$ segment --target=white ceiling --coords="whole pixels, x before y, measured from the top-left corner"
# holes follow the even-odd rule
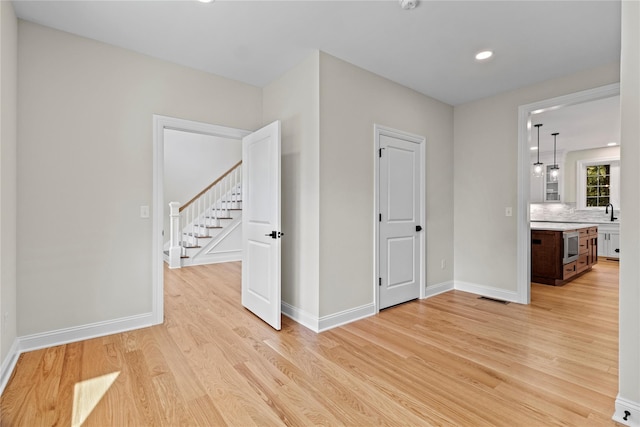
[[[13,0],[15,11],[20,18],[261,87],[266,85],[318,49],[451,105],[457,105],[527,85],[618,61],[620,56],[620,0],[570,0],[448,1],[422,0],[414,10],[402,10],[396,0],[360,1],[260,1],[220,0],[207,4],[192,0],[170,1],[35,1]],[[568,147],[576,142],[619,140],[619,131],[609,131],[618,110],[612,103],[603,101],[590,107],[580,106],[545,113],[538,118],[545,122],[541,132],[541,152],[546,150],[542,135],[559,132],[558,147]],[[484,49],[495,50],[495,57],[482,64],[474,59],[475,53]]]
[[[216,1],[205,5],[194,0],[170,1],[32,1],[14,0],[15,11],[20,18],[261,87],[267,84],[301,61],[316,48],[449,104],[456,105],[527,85],[617,61],[620,55],[620,0],[512,1],[423,1],[413,10],[402,10],[396,0],[368,1]],[[478,63],[473,56],[481,49],[494,49],[495,57],[485,63]]]
[[[590,148],[606,147],[609,142],[620,143],[620,96],[607,98],[569,106],[532,115],[531,121],[532,125],[539,123],[543,125],[540,128],[540,152],[553,151],[553,138],[552,133],[558,132],[557,139],[557,150],[566,152]],[[532,126],[531,135],[531,146],[537,145],[537,130]]]

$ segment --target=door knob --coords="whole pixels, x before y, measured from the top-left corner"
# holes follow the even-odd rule
[[[422,227],[419,225],[417,225],[416,228],[416,232],[422,231]]]
[[[284,233],[275,231],[273,231],[270,233],[264,235],[273,238],[271,239],[276,239],[281,237],[285,234]]]

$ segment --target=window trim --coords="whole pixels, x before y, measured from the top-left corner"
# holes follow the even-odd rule
[[[596,207],[590,207],[586,206],[586,168],[590,166],[607,164],[610,165],[610,202],[618,209],[620,209],[620,158],[618,157],[605,157],[599,158],[580,160],[576,161],[576,209],[588,211],[597,210],[602,210],[602,206]]]

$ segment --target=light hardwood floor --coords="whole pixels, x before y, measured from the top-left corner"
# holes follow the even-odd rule
[[[532,305],[500,304],[458,290],[391,308],[375,316],[317,335],[284,316],[282,331],[276,332],[239,306],[240,263],[233,263],[165,270],[166,320],[164,325],[22,354],[0,402],[1,426],[79,426],[88,413],[84,426],[202,425],[267,426],[287,425],[304,426],[438,425],[481,426],[616,425],[611,419],[617,388],[618,362],[618,264],[601,260],[594,271],[562,287],[532,284]],[[107,385],[94,387],[101,380]]]

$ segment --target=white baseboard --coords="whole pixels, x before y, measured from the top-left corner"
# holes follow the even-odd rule
[[[201,254],[193,258],[193,260],[189,259],[183,259],[183,267],[201,265],[220,263],[233,262],[238,261],[242,261],[242,249],[230,251],[217,252],[206,254]]]
[[[131,316],[117,319],[51,331],[29,335],[18,338],[20,353],[69,343],[119,333],[151,326],[154,324],[152,313],[147,313],[139,315]]]
[[[314,316],[304,311],[285,302],[281,302],[282,313],[298,323],[317,333],[325,331],[375,314],[375,307],[373,303],[325,316],[321,317]]]
[[[448,282],[443,282],[435,285],[427,286],[425,290],[424,298],[429,298],[455,289],[453,281],[446,281]]]
[[[636,402],[623,398],[618,395],[615,402],[615,412],[612,417],[613,420],[621,424],[629,426],[636,427],[640,426],[640,403]],[[625,411],[628,411],[629,415],[626,414]],[[625,415],[628,419],[624,420]]]
[[[517,291],[508,291],[500,289],[492,288],[477,284],[467,282],[455,281],[454,284],[454,289],[475,294],[482,296],[504,301],[514,302],[518,302],[518,295]]]
[[[358,320],[371,316],[376,314],[375,303],[370,303],[351,309],[325,316],[320,317],[319,322],[319,332],[325,331]]]
[[[19,349],[19,343],[17,337],[13,343],[6,357],[0,366],[0,395],[2,394],[14,370],[20,354]]]
[[[319,332],[319,320],[317,316],[314,316],[306,312],[283,301],[282,300],[281,305],[282,313],[293,320],[311,330],[315,332]]]

